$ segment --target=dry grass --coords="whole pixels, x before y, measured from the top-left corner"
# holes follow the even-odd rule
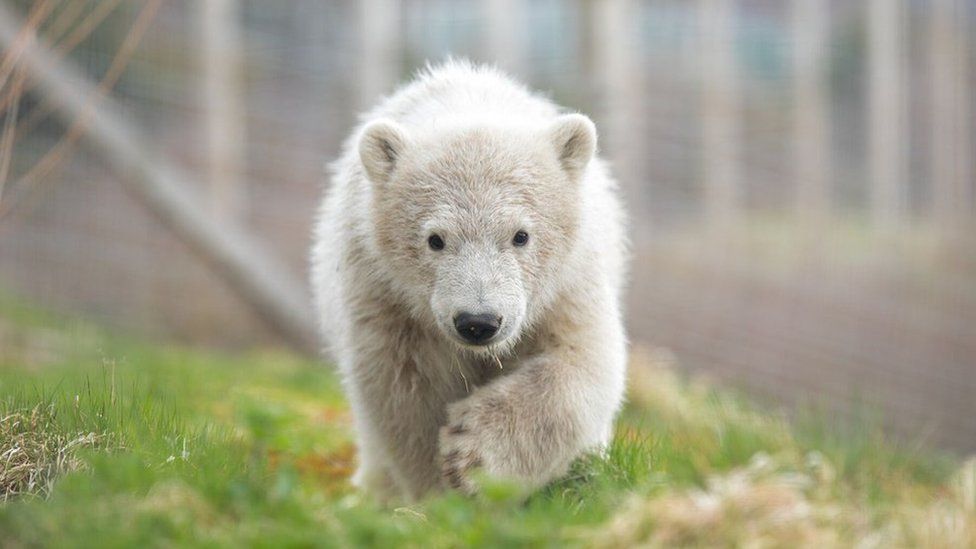
[[[88,448],[104,448],[110,446],[110,437],[103,433],[88,432],[64,433],[55,420],[54,406],[38,406],[26,411],[10,413],[0,418],[0,501],[6,501],[16,496],[29,494],[44,497],[48,495],[56,479],[65,473],[82,468],[85,462],[78,455],[80,450]]]
[[[887,509],[875,509],[836,497],[837,490],[830,467],[816,454],[812,454],[807,471],[783,468],[770,456],[758,455],[749,466],[709,480],[704,488],[676,492],[667,491],[650,498],[635,498],[593,537],[596,547],[710,547],[725,546],[748,547],[918,547],[963,548],[976,546],[976,519],[972,496],[974,465],[971,461],[959,471],[954,489],[946,493],[893,502]]]
[[[742,434],[762,433],[764,446],[777,453],[755,452],[748,464],[725,471],[717,469],[703,480],[702,486],[682,488],[665,483],[661,489],[634,496],[604,524],[592,530],[587,543],[597,547],[895,547],[976,547],[976,457],[963,464],[946,484],[935,487],[918,485],[904,471],[892,470],[873,482],[888,484],[883,501],[849,482],[829,457],[818,451],[802,451],[786,422],[773,415],[760,414],[737,405],[734,400],[710,393],[706,382],[683,383],[676,376],[666,355],[637,350],[631,377],[631,401],[643,409],[652,410],[690,441],[695,450],[706,454],[714,449],[706,440],[719,427]],[[892,449],[883,446],[877,449],[880,455]],[[703,461],[715,461],[715,456],[702,456]]]
[[[710,478],[704,488],[664,493],[646,500],[636,499],[613,518],[605,531],[601,532],[601,546],[616,547],[643,545],[654,547],[665,546],[716,546],[723,545],[757,547],[836,546],[840,540],[839,520],[856,523],[865,520],[857,515],[844,515],[834,505],[817,503],[814,494],[819,487],[812,473],[776,470],[775,461],[764,455],[757,455],[749,466],[727,474]]]

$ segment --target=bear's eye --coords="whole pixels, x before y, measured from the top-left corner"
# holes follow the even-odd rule
[[[519,230],[514,236],[512,241],[513,245],[519,247],[523,246],[528,242],[529,236],[525,231]]]
[[[444,249],[445,245],[444,241],[438,234],[433,234],[429,236],[427,241],[430,248],[435,251],[440,251]]]

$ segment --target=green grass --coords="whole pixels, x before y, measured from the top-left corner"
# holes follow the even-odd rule
[[[347,483],[355,462],[350,419],[338,382],[328,367],[281,352],[257,352],[239,355],[148,344],[107,334],[84,323],[54,318],[0,301],[0,491],[0,546],[129,546],[152,545],[380,547],[534,546],[723,545],[780,546],[846,544],[867,540],[881,546],[976,544],[976,468],[930,452],[896,447],[872,427],[837,428],[814,418],[791,424],[751,406],[742,399],[699,383],[682,381],[655,357],[636,352],[629,402],[621,418],[616,439],[604,455],[579,459],[569,476],[526,499],[512,486],[487,485],[477,498],[445,493],[415,505],[383,508],[359,496]]]

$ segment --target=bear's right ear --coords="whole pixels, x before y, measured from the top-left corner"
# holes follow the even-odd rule
[[[359,143],[359,154],[368,178],[375,184],[383,185],[388,182],[394,170],[398,158],[402,155],[407,143],[407,136],[402,127],[392,120],[380,119],[370,123],[363,129]]]
[[[574,179],[578,179],[595,154],[597,138],[595,127],[592,121],[583,114],[567,114],[557,117],[549,130],[551,139],[563,169]]]

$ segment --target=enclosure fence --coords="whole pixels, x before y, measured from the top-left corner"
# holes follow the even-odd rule
[[[48,307],[82,312],[139,334],[230,346],[287,342],[308,349],[313,324],[305,282],[310,228],[326,178],[324,164],[335,157],[356,116],[420,67],[450,54],[494,63],[570,108],[593,115],[600,131],[600,147],[620,180],[631,218],[634,261],[626,310],[633,341],[672,353],[678,366],[789,404],[812,401],[843,413],[876,406],[896,431],[966,451],[976,446],[976,276],[976,182],[974,178],[973,27],[976,6],[965,0],[638,1],[634,0],[368,0],[353,2],[204,0],[200,2],[1,0],[0,117],[0,290]],[[86,102],[82,90],[103,94],[103,101]]]

